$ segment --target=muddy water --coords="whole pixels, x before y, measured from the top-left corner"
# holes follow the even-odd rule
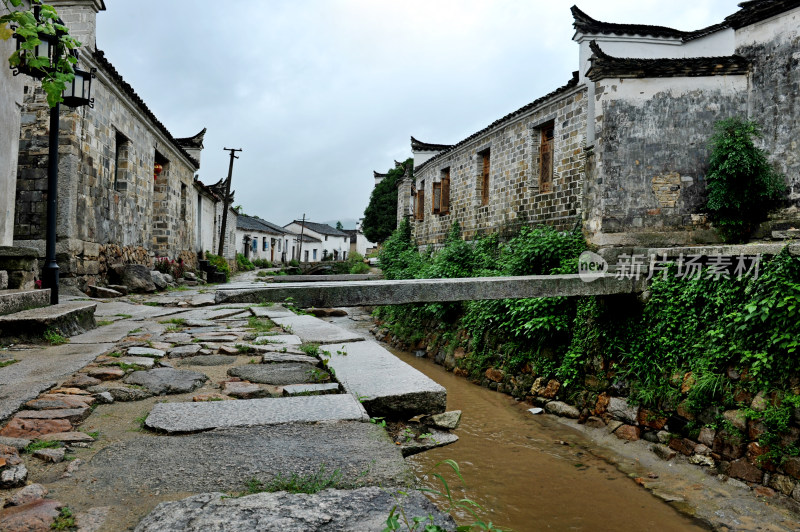
[[[424,477],[440,461],[451,458],[460,465],[467,489],[458,493],[459,497],[468,497],[490,511],[482,516],[484,520],[520,532],[545,530],[564,531],[674,531],[703,530],[665,503],[654,497],[595,453],[591,443],[578,433],[547,416],[535,416],[526,411],[531,405],[519,403],[509,396],[480,387],[452,374],[427,359],[420,359],[408,353],[391,349],[393,353],[446,388],[448,410],[461,409],[463,413],[461,425],[455,432],[461,438],[457,443],[410,457],[409,461],[418,477]],[[337,325],[364,330],[369,323],[340,320]],[[441,489],[441,484],[430,474],[424,482],[431,488]],[[462,525],[475,520],[462,511],[458,516]],[[451,488],[458,483],[456,479],[449,478]],[[437,471],[445,473],[447,469],[440,467]]]

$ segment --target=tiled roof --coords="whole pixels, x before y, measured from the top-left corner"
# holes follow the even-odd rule
[[[756,23],[794,8],[800,7],[800,0],[749,0],[739,4],[740,10],[732,15],[726,17],[725,22],[729,24],[731,28],[738,29]]]
[[[345,237],[348,235],[342,231],[341,231],[326,224],[312,222],[308,221],[294,220],[292,223],[298,224],[317,233],[332,236],[338,236]]]
[[[119,87],[121,90],[129,96],[134,104],[151,120],[153,125],[158,129],[171,141],[178,152],[185,156],[188,160],[192,162],[196,171],[199,167],[199,163],[192,157],[188,153],[179,142],[156,117],[136,92],[131,85],[127,83],[112,64],[106,59],[104,51],[98,49],[91,54],[99,67],[103,69]]]
[[[207,193],[213,197],[215,201],[221,201],[221,196],[217,194],[215,190],[210,187],[206,185],[196,176],[194,179],[194,184],[199,188]]]
[[[584,34],[621,35],[632,35],[679,39],[686,41],[695,39],[725,28],[730,26],[725,22],[717,24],[698,30],[688,32],[662,26],[602,22],[592,18],[576,6],[572,6],[571,10],[574,19],[573,26],[576,30]]]
[[[746,58],[737,55],[718,57],[663,59],[615,58],[602,51],[595,41],[591,41],[590,47],[594,55],[590,58],[591,66],[586,74],[589,79],[596,81],[606,78],[690,77],[738,74],[745,74],[749,71],[750,63]]]
[[[570,90],[578,85],[578,72],[574,71],[571,80],[564,85],[544,96],[539,98],[509,114],[495,121],[488,126],[475,133],[453,145],[415,168],[416,173],[433,162],[438,160],[446,154],[458,148],[498,126],[541,105],[549,100]]]
[[[375,178],[384,178],[389,174],[384,173],[380,173],[376,171],[373,171],[374,177]]]
[[[245,230],[259,231],[274,234],[282,235],[288,232],[284,229],[257,217],[239,214],[237,218],[237,228]]]
[[[177,143],[184,147],[191,148],[200,149],[204,149],[203,142],[204,136],[208,128],[202,128],[204,129],[192,137],[180,138],[175,139]]]
[[[411,147],[412,151],[442,151],[448,149],[452,147],[452,145],[434,144],[422,142],[418,140],[411,136]]]

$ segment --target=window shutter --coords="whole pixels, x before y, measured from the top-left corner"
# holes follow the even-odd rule
[[[490,152],[486,151],[483,155],[482,166],[482,206],[488,205],[489,201],[489,186],[490,164]]]
[[[551,126],[542,130],[541,143],[539,149],[539,159],[540,163],[539,168],[539,193],[548,193],[552,192],[553,164],[553,155],[552,151],[553,145],[553,127]]]
[[[440,181],[440,183],[433,183],[432,213],[439,214],[441,211],[442,189],[442,185]]]
[[[441,183],[441,206],[440,213],[445,214],[449,213],[449,206],[450,184],[450,175],[448,171]]]

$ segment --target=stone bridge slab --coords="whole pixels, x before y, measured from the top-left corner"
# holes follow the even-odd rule
[[[336,377],[347,392],[359,398],[370,416],[409,419],[417,415],[442,413],[446,410],[446,389],[396,357],[377,343],[369,341],[355,343],[323,345],[320,349],[331,353],[328,364],[335,372]]]
[[[367,421],[368,417],[362,405],[350,394],[329,395],[256,399],[229,401],[161,403],[155,405],[144,422],[147,427],[169,433],[188,433],[223,428],[263,426],[293,423],[307,423],[339,421]]]
[[[298,283],[274,284],[257,288],[243,288],[229,289],[222,287],[216,292],[215,299],[217,303],[246,303],[281,302],[291,297],[299,307],[341,307],[383,305],[428,302],[444,302],[519,298],[629,294],[641,291],[640,283],[633,279],[618,279],[611,274],[586,282],[577,275],[553,275],[545,276],[494,277],[447,279],[381,280],[369,281]]]
[[[304,342],[309,343],[327,343],[356,342],[364,340],[363,336],[346,330],[342,328],[312,316],[306,315],[295,315],[277,318],[271,318],[274,322],[298,337]]]

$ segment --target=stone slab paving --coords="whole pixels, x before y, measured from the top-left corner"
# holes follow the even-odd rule
[[[130,331],[136,328],[136,325],[124,320],[107,325],[102,326],[87,332],[71,337],[70,344],[87,344],[108,343],[117,342],[129,335]]]
[[[197,372],[185,370],[180,370],[169,368],[158,368],[153,370],[141,371],[135,371],[126,376],[123,382],[136,385],[143,386],[155,395],[185,393],[192,391],[202,385],[208,378],[205,374]]]
[[[337,393],[340,387],[339,383],[326,383],[322,384],[307,384],[287,385],[283,387],[284,395],[290,396],[313,395],[320,395],[324,394]]]
[[[254,341],[254,343],[261,344],[270,344],[293,345],[299,345],[303,343],[299,336],[295,335],[265,335],[263,336],[258,336]]]
[[[231,532],[272,531],[288,532],[379,531],[385,528],[387,518],[392,508],[400,502],[408,516],[435,516],[432,522],[446,530],[454,530],[456,525],[449,516],[441,513],[422,493],[412,490],[400,499],[395,500],[393,491],[372,487],[366,487],[355,490],[327,490],[311,495],[298,495],[285,492],[255,494],[239,498],[232,498],[222,493],[209,493],[197,495],[182,500],[162,503],[136,526],[135,532],[162,532],[166,530],[197,531],[225,530]]]
[[[155,365],[155,359],[150,357],[134,356],[126,356],[122,357],[116,357],[109,361],[103,363],[109,365],[113,364],[118,363],[130,364],[140,366],[146,369],[152,369]]]
[[[254,306],[249,308],[253,316],[270,318],[270,319],[282,317],[290,317],[296,315],[293,312],[279,305],[274,305],[272,306],[266,307]]]
[[[138,356],[145,357],[160,358],[165,356],[166,352],[162,350],[146,347],[130,347],[127,352],[129,356]]]
[[[217,366],[233,364],[237,360],[236,356],[218,355],[201,355],[199,356],[193,356],[184,358],[177,363],[180,365],[209,366]]]
[[[324,344],[347,342],[359,342],[364,340],[363,336],[357,333],[352,332],[312,316],[306,315],[295,315],[287,317],[273,318],[274,322],[284,328],[288,327],[292,334],[299,336],[303,342],[319,343]]]
[[[275,363],[301,363],[315,365],[315,366],[320,364],[320,362],[317,358],[305,355],[291,353],[269,352],[262,355],[262,363],[266,364]]]
[[[60,381],[81,369],[101,354],[113,348],[113,344],[100,343],[91,345],[74,345],[70,344],[9,352],[19,362],[0,369],[0,422],[8,419],[24,403],[39,396],[41,392],[54,387]]]
[[[249,364],[235,367],[228,370],[228,375],[252,382],[265,384],[278,385],[301,384],[327,381],[330,377],[327,372],[310,364],[289,362],[277,364]]]
[[[249,305],[245,304],[234,304],[229,305],[209,307],[205,307],[201,309],[188,310],[183,310],[177,317],[185,319],[217,320],[240,314],[246,311]]]
[[[372,341],[354,343],[322,345],[320,349],[331,353],[328,364],[335,372],[337,378],[347,392],[362,399],[362,403],[371,416],[409,419],[415,415],[440,413],[446,411],[446,389],[396,357],[377,343]],[[346,355],[337,354],[337,350],[346,353]]]
[[[72,480],[87,494],[109,502],[109,493],[152,497],[152,493],[198,493],[217,490],[236,492],[245,490],[247,481],[254,478],[266,483],[277,476],[306,475],[317,472],[323,463],[327,472],[340,470],[344,479],[352,482],[359,481],[371,486],[402,486],[413,479],[400,451],[381,427],[373,423],[347,422],[311,424],[301,423],[218,430],[195,434],[152,436],[143,435],[127,441],[110,443],[75,472]],[[244,401],[239,400],[196,404],[236,404]],[[275,401],[293,400],[286,398]]]
[[[96,319],[105,319],[115,317],[119,314],[130,316],[129,319],[137,321],[147,319],[152,319],[173,314],[184,312],[184,310],[172,307],[168,308],[128,303],[123,301],[109,301],[105,302],[97,302],[97,308],[95,312]]]
[[[353,397],[347,394],[331,395],[256,399],[219,402],[177,403],[159,403],[155,405],[144,422],[146,426],[153,429],[170,433],[196,432],[220,428],[246,427],[292,423],[314,423],[322,421],[367,421],[368,417],[360,403]]]
[[[192,356],[196,355],[202,348],[201,344],[189,344],[180,346],[173,348],[168,351],[168,358],[183,358]]]

